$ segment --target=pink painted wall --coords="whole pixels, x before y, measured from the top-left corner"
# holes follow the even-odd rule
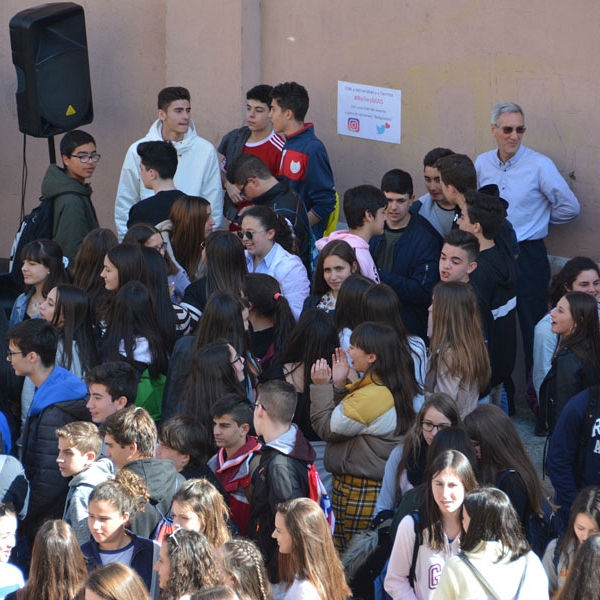
[[[571,224],[553,229],[548,239],[550,253],[568,257],[581,253],[600,259],[600,251],[595,241],[600,209],[595,200],[600,191],[595,171],[600,155],[599,119],[600,83],[597,66],[600,44],[595,25],[600,21],[600,4],[592,0],[575,0],[569,3],[505,0],[501,4],[471,0],[454,0],[450,2],[381,0],[369,3],[359,0],[126,0],[79,0],[85,8],[96,119],[87,129],[94,134],[103,157],[93,180],[94,198],[102,226],[110,226],[120,167],[127,146],[145,133],[156,114],[156,92],[165,85],[186,85],[192,93],[194,119],[201,134],[216,145],[225,132],[243,122],[244,90],[257,83],[297,80],[306,86],[312,99],[308,117],[327,146],[340,192],[362,182],[378,183],[383,171],[399,166],[412,172],[418,194],[424,193],[421,160],[427,149],[442,145],[473,156],[494,146],[489,127],[489,110],[497,101],[512,100],[521,103],[526,113],[526,144],[550,156],[564,175],[575,174],[569,180],[582,205],[582,217]],[[0,76],[4,84],[0,98],[0,125],[4,134],[0,154],[1,205],[0,255],[7,255],[18,220],[22,136],[18,131],[14,98],[15,76],[11,60],[8,22],[15,13],[36,3],[17,0],[0,2]],[[336,135],[337,80],[402,89],[403,133],[401,146]],[[46,141],[28,138],[28,209],[34,205],[47,161]]]

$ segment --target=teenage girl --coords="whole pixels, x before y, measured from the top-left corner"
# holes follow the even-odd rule
[[[425,397],[434,392],[445,392],[455,400],[462,419],[477,406],[478,400],[488,391],[491,372],[489,357],[484,340],[476,295],[470,284],[459,282],[442,282],[434,288],[432,304],[429,309],[428,334],[430,338],[430,352],[428,368],[425,384]]]
[[[134,570],[120,563],[110,563],[93,570],[85,584],[85,589],[84,600],[151,600],[146,587],[141,579]]]
[[[572,505],[568,523],[565,534],[549,543],[544,554],[542,562],[548,577],[550,594],[553,598],[563,586],[567,577],[575,555],[581,544],[590,536],[600,532],[600,487],[592,486],[583,489],[579,492]]]
[[[383,477],[385,463],[394,447],[401,441],[415,419],[413,399],[418,390],[411,357],[400,352],[400,344],[396,333],[389,325],[365,321],[352,332],[349,352],[357,371],[365,374],[352,384],[346,385],[350,368],[344,350],[337,348],[330,368],[325,358],[318,359],[312,367],[311,406],[311,421],[316,432],[327,444],[325,455],[325,466],[333,475],[333,495],[332,502],[336,518],[335,539],[338,548],[344,549],[354,533],[366,528],[370,523]],[[348,505],[353,505],[352,513],[348,512]]]
[[[313,278],[312,293],[304,302],[303,310],[313,306],[332,314],[335,310],[339,290],[346,278],[354,273],[360,273],[360,268],[357,261],[354,249],[345,240],[334,240],[325,245],[320,252],[317,261]]]
[[[228,526],[228,520],[229,510],[222,496],[214,485],[205,479],[191,479],[177,489],[173,497],[172,513],[174,526],[203,533],[214,548],[218,548],[232,538]]]
[[[414,516],[410,514],[403,518],[398,528],[390,558],[384,585],[386,590],[394,600],[428,600],[432,598],[440,574],[447,560],[459,552],[463,533],[462,520],[462,507],[465,494],[476,488],[477,482],[471,464],[462,453],[452,450],[438,455],[431,465],[427,478],[426,500],[418,510],[419,522],[416,526]],[[415,546],[418,542],[415,526],[422,532],[422,542],[417,548],[416,561],[413,561]],[[437,577],[430,577],[433,572]]]
[[[332,542],[328,524],[320,505],[308,498],[297,498],[278,505],[275,517],[275,528],[273,535],[279,545],[279,577],[286,587],[285,600],[303,599],[308,600],[345,600],[352,594],[346,582],[343,568]]]
[[[119,562],[131,567],[137,572],[150,592],[151,596],[155,598],[156,577],[152,569],[158,557],[159,548],[158,544],[148,539],[137,536],[126,528],[127,524],[143,509],[148,500],[148,491],[144,480],[127,469],[122,469],[117,472],[115,479],[104,482],[96,486],[90,495],[88,509],[88,525],[93,539],[82,545],[81,549],[88,563],[90,569],[112,562]]]

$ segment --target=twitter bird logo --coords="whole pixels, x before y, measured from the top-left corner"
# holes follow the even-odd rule
[[[376,129],[378,134],[382,134],[384,133],[386,128],[385,125],[380,125],[382,126],[376,126]]]

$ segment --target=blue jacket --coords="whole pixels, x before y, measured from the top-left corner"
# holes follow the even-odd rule
[[[313,229],[317,238],[321,238],[330,214],[334,209],[336,200],[333,175],[327,152],[322,142],[315,136],[313,123],[308,123],[299,131],[286,136],[286,143],[284,147],[281,168],[281,174],[289,179],[291,188],[303,199],[307,211],[311,211],[322,220]]]
[[[379,270],[381,281],[389,285],[396,291],[400,299],[402,320],[410,334],[426,338],[428,307],[431,302],[433,288],[439,280],[439,260],[442,244],[442,238],[428,221],[417,214],[413,214],[403,234],[394,246],[392,272],[382,270],[379,254],[383,246],[384,236],[375,236],[370,241],[370,249]]]
[[[557,502],[566,513],[569,509],[579,490],[586,486],[593,485],[600,486],[600,414],[594,415],[594,421],[586,444],[584,457],[581,466],[577,464],[578,460],[580,433],[585,422],[589,393],[589,388],[572,397],[565,405],[556,424],[549,443],[546,466],[553,486],[555,490]]]
[[[156,597],[157,578],[156,574],[153,570],[154,565],[158,559],[160,547],[157,543],[149,539],[135,535],[131,531],[126,530],[128,535],[132,538],[134,548],[131,562],[128,566],[137,572],[150,592],[151,597]],[[90,572],[102,565],[98,543],[93,539],[80,546],[89,572]]]

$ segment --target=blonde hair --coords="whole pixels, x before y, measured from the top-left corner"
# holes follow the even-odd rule
[[[60,428],[56,429],[55,434],[57,438],[64,438],[70,446],[75,448],[83,454],[93,451],[97,460],[101,456],[103,441],[97,426],[93,423],[80,421],[76,421],[67,424]]]
[[[235,591],[244,597],[252,598],[256,600],[272,600],[272,592],[263,557],[259,549],[252,541],[243,539],[235,539],[224,544],[219,550],[223,571],[233,579]]]

